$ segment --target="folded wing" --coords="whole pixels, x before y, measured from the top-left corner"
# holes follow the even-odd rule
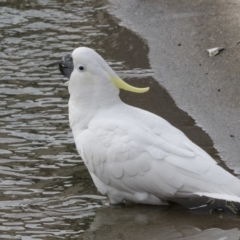
[[[154,115],[147,112],[147,119],[151,118],[151,127],[142,124],[145,119],[141,119],[141,124],[130,120],[122,121],[115,118],[102,118],[96,119],[90,123],[88,128],[76,139],[79,152],[91,174],[93,174],[106,185],[123,192],[140,194],[148,193],[163,199],[167,199],[188,197],[197,195],[240,202],[240,181],[235,177],[217,165],[215,161],[204,151],[193,143],[180,131],[172,126],[164,120]],[[144,118],[144,110],[141,118]]]

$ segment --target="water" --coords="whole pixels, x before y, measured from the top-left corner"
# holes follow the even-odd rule
[[[146,239],[145,236],[156,237],[161,233],[176,232],[172,237],[214,234],[223,237],[227,234],[233,238],[239,236],[238,225],[238,218],[231,214],[217,213],[210,216],[208,210],[200,214],[193,214],[181,207],[165,208],[142,206],[111,207],[107,205],[107,200],[98,194],[81,159],[76,151],[68,122],[68,93],[65,81],[57,69],[50,70],[45,68],[46,64],[59,60],[65,54],[80,46],[91,47],[98,51],[119,74],[130,81],[143,86],[150,85],[152,90],[144,95],[138,95],[127,93],[120,94],[124,101],[156,113],[162,116],[181,129],[192,139],[219,161],[210,139],[202,130],[194,125],[194,121],[185,113],[178,109],[166,91],[160,87],[151,76],[152,72],[147,58],[148,48],[145,41],[130,31],[120,26],[116,18],[108,14],[106,1],[91,0],[87,1],[41,0],[0,0],[0,31],[1,49],[0,56],[1,60],[0,79],[0,154],[0,239],[112,239],[122,239],[121,235],[127,239]],[[135,234],[139,225],[146,235]],[[212,219],[207,223],[203,224],[203,219]],[[179,231],[190,228],[179,236]],[[190,217],[191,221],[185,222],[183,220]],[[167,218],[167,225],[162,221]],[[218,225],[211,224],[217,220]],[[125,222],[131,222],[130,227]]]
[[[106,35],[98,29],[107,28],[101,20],[101,7],[103,3],[94,4],[90,1],[86,2],[74,1],[67,3],[63,1],[0,1],[1,31],[1,81],[0,96],[1,102],[0,151],[1,155],[0,180],[0,212],[1,216],[0,225],[1,239],[20,239],[27,236],[38,239],[76,237],[88,226],[88,222],[94,217],[94,210],[100,206],[102,197],[97,195],[92,183],[76,151],[68,124],[68,112],[67,108],[68,92],[63,79],[57,71],[49,72],[45,67],[46,63],[60,57],[66,52],[72,51],[73,48],[79,45],[87,45]]]

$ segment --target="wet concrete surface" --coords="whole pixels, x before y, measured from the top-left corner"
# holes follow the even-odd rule
[[[87,46],[95,49],[104,57],[115,71],[127,81],[140,86],[151,86],[151,91],[142,95],[122,92],[121,97],[125,102],[148,110],[161,116],[186,133],[192,140],[203,148],[217,161],[225,167],[218,156],[211,139],[194,121],[188,114],[177,107],[168,92],[158,84],[155,71],[148,59],[150,49],[147,41],[129,29],[122,26],[114,15],[109,14],[107,1],[90,0],[86,1],[43,0],[39,1],[19,0],[0,1],[1,24],[0,37],[1,42],[0,97],[1,120],[0,127],[0,239],[19,239],[23,240],[56,239],[128,239],[174,239],[178,238],[201,239],[205,238],[217,239],[221,237],[227,239],[239,239],[239,217],[228,210],[215,211],[212,205],[191,211],[179,205],[172,205],[168,207],[132,205],[114,207],[108,205],[108,201],[98,193],[81,159],[76,151],[68,122],[68,94],[65,82],[57,68],[52,70],[46,69],[46,64],[60,59],[66,53],[79,46]],[[193,201],[191,205],[200,204]]]
[[[154,72],[154,77],[161,85],[165,87],[176,102],[179,107],[189,113],[196,120],[198,125],[208,132],[213,140],[214,145],[229,168],[231,168],[236,174],[240,174],[240,98],[239,91],[240,89],[239,78],[240,45],[237,44],[240,38],[240,30],[239,26],[240,18],[240,2],[235,0],[217,1],[210,1],[204,0],[198,1],[182,0],[178,1],[170,0],[151,0],[147,1],[137,0],[130,1],[124,0],[110,0],[111,4],[111,12],[117,16],[120,20],[122,25],[126,26],[137,33],[146,40],[149,47],[149,54],[150,64]],[[215,57],[210,58],[206,50],[214,47],[224,47],[225,50]]]

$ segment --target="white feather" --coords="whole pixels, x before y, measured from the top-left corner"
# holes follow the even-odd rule
[[[146,111],[123,104],[118,95],[119,91],[110,80],[110,75],[117,76],[114,72],[98,54],[89,48],[78,48],[73,52],[74,70],[70,77],[69,88],[70,95],[69,106],[69,118],[77,148],[91,175],[95,184],[101,193],[108,195],[112,203],[117,203],[127,200],[150,204],[163,204],[165,200],[183,197],[202,196],[240,202],[240,180],[223,169],[205,152],[189,140],[182,132],[171,125],[164,119]],[[81,73],[78,69],[79,63],[85,67],[85,71]]]

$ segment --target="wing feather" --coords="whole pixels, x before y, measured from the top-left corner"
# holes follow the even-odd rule
[[[124,162],[123,167],[124,165],[124,174],[125,172],[127,177],[132,177],[136,176],[138,172],[137,169],[136,165],[138,165],[135,162],[135,160],[131,160],[133,161],[128,161]]]
[[[123,121],[115,117],[95,118],[83,132],[75,139],[78,150],[84,161],[89,171],[94,174],[100,181],[116,190],[135,194],[142,198],[147,193],[163,198],[167,199],[175,197],[182,197],[191,196],[195,194],[207,196],[212,193],[221,194],[240,194],[239,183],[235,177],[218,166],[214,160],[205,152],[193,143],[180,131],[172,126],[166,121],[147,112],[147,119],[139,115],[140,123],[126,119]],[[149,120],[149,114],[152,117],[151,122],[151,128],[142,123]]]

